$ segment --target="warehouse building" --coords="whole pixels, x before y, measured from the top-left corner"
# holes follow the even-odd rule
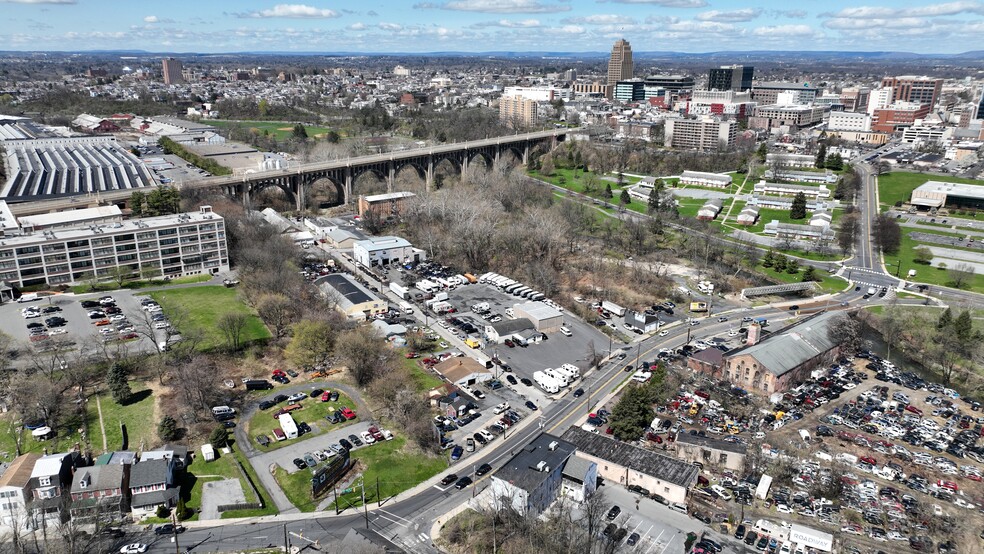
[[[726,469],[741,472],[743,468],[747,449],[745,445],[726,441],[710,437],[704,437],[697,435],[691,435],[685,432],[679,432],[674,443],[676,447],[676,457],[690,463],[698,463],[705,468],[714,467],[722,470]]]
[[[489,369],[475,360],[471,358],[463,356],[451,357],[434,366],[434,370],[443,376],[452,383],[458,386],[464,387],[491,380],[493,376]]]
[[[669,502],[686,502],[689,489],[697,482],[698,469],[695,465],[652,451],[621,442],[600,434],[588,432],[576,426],[572,426],[563,434],[562,439],[571,443],[577,450],[576,455],[597,465],[599,476],[624,486],[637,485],[663,497]]]
[[[542,302],[537,301],[514,305],[514,311],[516,318],[525,318],[532,322],[536,330],[542,333],[557,331],[563,324],[563,316],[561,312],[553,308]]]
[[[364,218],[367,213],[371,212],[383,219],[392,216],[398,216],[405,208],[409,199],[416,197],[414,193],[406,191],[374,195],[359,195],[357,205],[360,218]]]
[[[936,181],[927,181],[911,192],[910,204],[920,209],[946,208],[972,208],[979,209],[984,208],[984,186]]]
[[[211,206],[202,206],[199,211],[172,215],[138,219],[93,226],[86,219],[81,225],[71,226],[70,212],[25,218],[43,225],[57,221],[59,228],[40,231],[22,228],[22,234],[5,238],[0,246],[0,279],[20,288],[41,285],[69,285],[92,279],[109,281],[122,267],[132,277],[157,274],[168,278],[228,271],[229,263],[223,218],[212,211]]]
[[[400,237],[392,236],[379,236],[355,242],[353,246],[353,257],[356,262],[366,267],[374,267],[378,265],[401,264],[410,262],[417,263],[426,259],[426,254],[423,250],[414,248],[410,242]]]
[[[351,277],[345,274],[335,273],[324,277],[316,281],[323,294],[336,301],[336,308],[348,318],[356,320],[365,320],[374,315],[388,311],[387,302],[381,300]]]

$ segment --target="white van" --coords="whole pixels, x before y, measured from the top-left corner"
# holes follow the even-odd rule
[[[668,506],[669,509],[683,514],[688,514],[688,509],[685,504],[677,503],[670,503]]]
[[[572,333],[570,329],[562,326],[559,330],[563,335],[568,337],[572,337]]]
[[[236,410],[228,406],[222,405],[224,406],[215,406],[211,408],[211,410],[214,416],[219,416],[224,415],[235,414]]]

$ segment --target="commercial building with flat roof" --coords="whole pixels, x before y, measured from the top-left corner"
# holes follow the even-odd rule
[[[906,127],[913,125],[916,120],[925,118],[929,113],[931,108],[928,104],[924,104],[904,102],[897,102],[888,106],[882,108],[878,108],[873,111],[871,130],[875,132],[891,133],[902,130]]]
[[[544,432],[538,436],[510,459],[492,475],[490,488],[491,494],[496,501],[506,503],[519,514],[534,516],[538,515],[548,508],[557,498],[561,490],[564,468],[574,453],[576,447],[567,441]],[[584,469],[585,475],[580,475],[580,480],[586,481],[593,468],[589,465],[580,464],[576,467]]]
[[[358,212],[360,217],[365,217],[366,213],[372,211],[378,216],[384,219],[391,216],[396,216],[401,213],[410,199],[416,197],[414,193],[406,191],[400,191],[391,193],[372,195],[360,195],[358,198]]]
[[[666,118],[664,125],[664,144],[671,147],[704,150],[725,150],[733,148],[737,134],[737,123],[733,120],[721,120],[710,117],[705,117],[698,119],[682,119]]]
[[[537,301],[514,305],[514,309],[516,318],[525,318],[530,320],[533,324],[536,330],[544,333],[558,330],[563,324],[563,314],[559,311],[542,302]]]
[[[732,176],[727,174],[691,171],[687,170],[681,174],[678,184],[685,185],[693,185],[717,188],[729,188],[732,184]]]
[[[386,312],[388,308],[387,303],[377,297],[367,289],[348,275],[340,273],[335,273],[317,280],[317,284],[323,293],[336,301],[336,308],[348,318],[358,320],[364,320],[374,315]]]
[[[366,267],[374,267],[378,265],[401,264],[409,262],[417,263],[426,259],[426,253],[422,250],[413,247],[409,241],[400,237],[392,236],[378,236],[355,242],[353,246],[353,259],[358,263]]]
[[[588,432],[576,426],[572,426],[560,437],[571,444],[577,449],[576,456],[595,463],[600,477],[625,485],[638,485],[655,494],[659,494],[669,502],[686,502],[688,491],[696,483],[699,470],[695,465],[662,454],[613,439],[601,434]]]
[[[892,89],[892,102],[899,102],[897,101],[916,103],[933,107],[939,97],[942,87],[943,79],[924,76],[910,76],[883,77],[881,87]]]
[[[131,276],[156,275],[168,278],[199,274],[213,274],[230,269],[223,218],[211,210],[211,206],[201,206],[200,211],[96,225],[84,222],[79,226],[65,226],[57,229],[29,232],[0,239],[0,281],[6,281],[19,287],[42,285],[67,285],[92,279],[109,281],[122,268]]]
[[[911,192],[910,204],[920,209],[943,208],[972,208],[979,209],[984,208],[984,186],[938,181],[927,181]]]
[[[749,119],[749,127],[755,129],[770,129],[783,126],[788,126],[798,128],[814,125],[821,122],[823,118],[824,109],[819,106],[777,105],[760,105],[755,108],[753,117]]]
[[[752,88],[754,70],[753,66],[734,65],[730,66],[722,66],[718,68],[710,68],[708,76],[708,81],[707,90],[723,90],[746,91]]]
[[[511,127],[516,127],[531,126],[539,120],[539,105],[537,101],[528,99],[521,96],[504,96],[499,99],[499,111],[500,121]]]
[[[676,448],[676,457],[687,462],[701,464],[704,468],[713,467],[741,472],[744,467],[744,462],[747,449],[745,445],[709,437],[695,436],[681,430],[676,437],[674,444]]]
[[[818,88],[807,83],[767,82],[762,82],[753,85],[751,89],[752,97],[758,104],[763,105],[777,104],[780,93],[787,92],[792,92],[795,104],[811,104],[816,99],[819,92]]]

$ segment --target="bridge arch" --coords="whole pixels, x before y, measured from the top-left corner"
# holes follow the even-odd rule
[[[306,207],[312,209],[325,208],[337,206],[344,204],[346,200],[344,183],[327,175],[320,175],[306,181],[303,185],[304,191],[302,196],[305,200]]]
[[[394,176],[396,176],[408,168],[410,168],[414,170],[419,178],[423,181],[427,181],[427,167],[426,160],[410,158],[412,159],[400,160],[394,161],[393,164]]]
[[[485,167],[489,169],[493,167],[495,161],[495,157],[482,148],[481,150],[476,150],[470,151],[465,154],[467,162],[469,166],[480,160],[484,163]]]
[[[262,181],[255,183],[249,187],[249,195],[250,203],[254,206],[277,204],[276,196],[268,194],[273,190],[278,190],[283,193],[284,201],[290,205],[286,208],[291,210],[296,209],[297,203],[297,197],[294,192],[287,184],[279,180],[274,181]]]

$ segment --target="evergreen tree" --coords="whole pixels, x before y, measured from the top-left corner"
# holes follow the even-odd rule
[[[959,342],[963,345],[969,344],[974,337],[973,324],[971,315],[969,310],[963,310],[953,322],[953,332]]]
[[[826,157],[825,164],[826,168],[837,171],[843,169],[843,160],[840,154],[836,153],[830,155]]]
[[[806,218],[806,206],[807,202],[805,194],[802,192],[798,192],[795,196],[791,204],[790,212],[790,219],[799,220]]]
[[[937,330],[942,330],[948,328],[953,322],[953,318],[951,308],[948,306],[940,316],[936,325]]]
[[[308,138],[308,134],[307,134],[305,126],[301,123],[297,123],[293,128],[292,133],[293,138],[301,140],[304,140]]]
[[[159,424],[158,429],[158,434],[160,439],[165,442],[169,442],[175,440],[177,437],[177,424],[174,418],[169,415],[165,415]]]
[[[628,205],[631,201],[631,197],[626,189],[621,190],[620,199],[620,203],[624,205]]]
[[[779,254],[773,258],[772,267],[775,271],[780,272],[784,271],[787,265],[788,259],[783,255]]]
[[[760,163],[765,163],[767,156],[767,145],[764,141],[763,143],[761,143],[756,151],[756,155]]]
[[[762,260],[763,267],[772,267],[775,261],[775,252],[771,249],[767,251]]]
[[[118,404],[122,405],[126,403],[130,400],[132,393],[127,378],[127,371],[124,365],[118,362],[114,362],[109,371],[107,378],[107,383],[114,401]]]
[[[815,161],[815,167],[821,169],[826,167],[827,152],[827,148],[825,143],[821,143],[818,150]]]
[[[210,433],[209,442],[216,450],[227,446],[228,437],[228,433],[226,429],[222,427],[217,427]]]
[[[802,281],[805,282],[818,281],[815,268],[812,266],[807,266],[803,273],[802,277]]]
[[[613,193],[611,185],[610,184],[606,184],[606,188],[604,192],[604,196],[607,200],[613,198]]]
[[[786,262],[786,273],[791,275],[798,273],[799,269],[799,262],[795,259],[788,259]]]
[[[662,180],[657,180],[654,184],[653,188],[652,188],[648,198],[648,213],[653,214],[660,211],[660,195],[665,185]]]

